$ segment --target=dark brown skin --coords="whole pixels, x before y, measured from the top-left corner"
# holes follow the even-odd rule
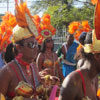
[[[74,71],[75,72],[70,73],[65,79],[62,85],[61,92],[59,98],[59,100],[82,100],[83,97],[84,99],[84,94],[82,86],[82,80],[78,72]],[[85,81],[86,91],[86,96],[87,96],[92,100],[98,100],[96,96],[96,93],[94,89],[93,88],[92,84],[91,84],[93,80],[100,72],[100,65],[99,67],[100,63],[100,54],[94,54],[94,58],[93,56],[92,60],[88,60],[86,59],[85,58],[84,63],[80,69],[79,67],[79,69],[83,75]]]
[[[75,66],[77,64],[74,64],[66,60],[66,51],[64,45],[63,45],[61,49],[62,54],[64,55],[64,59],[62,58],[59,60],[63,60],[64,63],[72,66]],[[74,39],[73,35],[69,35],[67,36],[66,37],[66,44],[65,42],[67,49],[69,49],[69,48],[73,43]]]
[[[66,36],[66,45],[67,49],[71,46],[74,40],[74,37],[70,35]],[[63,56],[64,54],[64,60],[66,57],[66,52],[64,47],[63,45],[61,49]]]
[[[14,92],[16,87],[17,86],[19,82],[17,77],[15,73],[10,66],[10,63],[15,68],[21,80],[24,80],[21,73],[20,72],[17,65],[14,61],[12,61],[6,65],[1,69],[0,76],[0,92],[2,93],[6,96],[8,92]],[[28,62],[29,63],[30,63],[34,60],[37,55],[37,52],[38,48],[36,47],[32,49],[26,46],[27,45],[23,46],[17,45],[18,52],[23,53],[23,57],[22,58],[23,60]],[[32,76],[28,76],[26,72],[25,66],[22,66],[23,72],[24,70],[25,77],[27,77],[27,78],[31,83],[33,86],[33,81]],[[34,37],[30,37],[30,38],[23,40],[26,42],[31,42],[29,41],[34,42]],[[26,100],[31,100],[29,98],[27,99],[23,99]]]
[[[94,91],[97,93],[98,87],[98,74],[92,81],[91,85],[92,85]],[[77,68],[79,68],[83,66],[85,59],[80,59],[77,64]]]
[[[46,49],[45,53],[40,53],[37,58],[37,61],[36,61],[39,71],[43,70],[44,69],[45,69],[43,65],[43,64],[46,58],[47,59],[48,59],[52,61],[53,62],[57,61],[58,59],[57,54],[50,49],[53,47],[53,42],[52,38],[48,38],[48,40],[52,40],[48,43],[46,43]],[[55,70],[54,68],[54,66],[50,66],[49,69],[47,68],[50,73],[47,72],[47,74],[53,75],[54,76],[58,76],[54,74],[54,69],[55,71],[56,69],[58,71],[59,75],[59,77],[63,80],[64,77],[63,77],[60,67],[59,62],[57,65],[56,63]]]

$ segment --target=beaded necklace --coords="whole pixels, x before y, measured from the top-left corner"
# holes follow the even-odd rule
[[[17,56],[16,55],[16,60],[22,65],[26,67],[26,71],[29,76],[33,73],[31,73],[30,64],[24,61]]]
[[[24,73],[22,69],[20,64],[16,58],[14,60],[16,64],[17,64],[20,71],[24,79],[24,81],[31,85],[33,89],[34,88],[36,91],[36,87],[39,85],[39,81],[36,79],[36,75],[34,70],[32,66],[30,65],[32,73],[33,85],[29,82],[31,81],[26,80],[28,79],[26,78]]]

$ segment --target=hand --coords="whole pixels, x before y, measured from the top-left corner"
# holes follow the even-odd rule
[[[58,61],[61,62],[64,58],[63,54],[61,57],[58,57]]]
[[[50,71],[50,68],[45,68],[45,69],[39,72],[40,77],[44,77],[46,74],[47,76]]]
[[[55,85],[60,85],[60,79],[59,78],[55,76],[51,76],[50,79],[52,80],[52,84]]]
[[[50,79],[56,81],[60,81],[60,79],[58,77],[54,76],[50,76]]]

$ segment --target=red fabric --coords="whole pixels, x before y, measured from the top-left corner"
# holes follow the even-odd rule
[[[18,57],[16,57],[17,61],[22,65],[25,66],[25,67],[30,65],[30,64],[24,61]]]
[[[58,97],[56,97],[55,100],[58,100]]]
[[[83,86],[84,96],[86,96],[86,90],[84,78],[81,72],[79,71],[81,70],[76,70],[79,74],[81,77]]]
[[[16,93],[14,92],[9,92],[8,91],[7,96],[11,98],[15,97]]]

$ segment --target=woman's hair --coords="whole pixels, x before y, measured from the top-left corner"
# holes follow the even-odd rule
[[[4,58],[7,63],[14,59],[14,57],[18,55],[18,52],[15,45],[12,44],[14,43],[11,43],[7,46],[6,51],[4,57]],[[19,41],[15,43],[18,44],[22,46],[23,46],[23,40]]]
[[[4,58],[7,63],[14,59],[14,54],[12,48],[13,48],[13,44],[11,43],[7,46],[6,51],[4,57]]]
[[[41,46],[41,50],[40,50],[43,54],[46,50],[46,44],[47,40],[46,38]],[[53,47],[52,46],[51,50],[54,51],[53,49],[54,49],[54,44],[53,42]]]

